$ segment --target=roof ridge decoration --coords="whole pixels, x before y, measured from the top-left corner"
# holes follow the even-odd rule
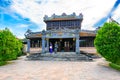
[[[47,16],[49,15],[45,15],[44,17],[44,21],[50,20],[58,18],[62,18],[60,19],[65,18],[69,18],[67,19],[72,18],[79,19],[83,19],[83,14],[81,13],[77,16],[74,11],[72,14],[68,15],[66,13],[62,13],[62,15],[56,15],[55,13],[50,17]]]

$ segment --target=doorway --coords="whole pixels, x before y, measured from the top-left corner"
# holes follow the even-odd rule
[[[57,43],[58,47],[57,51],[60,52],[75,52],[75,39],[73,38],[59,38],[55,39],[49,39],[49,43],[52,43],[53,49],[54,52],[55,43]]]

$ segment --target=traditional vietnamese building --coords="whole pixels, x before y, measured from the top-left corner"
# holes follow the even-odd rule
[[[56,15],[54,14],[50,17],[49,18],[46,14],[44,17],[44,21],[46,24],[46,32],[45,30],[38,32],[33,32],[30,30],[29,30],[25,33],[25,37],[28,39],[27,42],[28,47],[27,51],[30,52],[30,48],[40,48],[41,46],[42,50],[42,53],[49,52],[49,49],[51,43],[54,51],[55,43],[57,43],[58,47],[57,51],[60,52],[73,52],[80,53],[80,46],[83,47],[93,47],[94,39],[96,35],[95,31],[81,30],[81,25],[83,20],[83,16],[81,12],[79,15],[76,15],[75,13],[68,15],[65,13],[61,14],[63,15]]]

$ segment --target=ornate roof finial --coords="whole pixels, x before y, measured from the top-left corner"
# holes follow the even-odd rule
[[[62,16],[66,16],[66,13],[62,13]]]
[[[114,22],[118,24],[120,24],[110,16],[109,18],[109,22]]]
[[[25,33],[24,35],[27,36],[27,35],[32,33],[32,32],[29,28]]]
[[[81,12],[79,15],[80,18],[83,18],[83,14]]]
[[[48,16],[46,14],[44,17],[44,20],[47,20],[48,18]]]
[[[74,11],[72,15],[75,16],[76,16],[76,13]]]
[[[55,12],[52,16],[54,19],[56,15],[55,16]]]

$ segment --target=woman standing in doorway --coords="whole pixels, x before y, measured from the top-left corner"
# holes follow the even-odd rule
[[[49,46],[50,50],[50,53],[54,52],[53,51],[52,43],[50,43],[50,48]]]

